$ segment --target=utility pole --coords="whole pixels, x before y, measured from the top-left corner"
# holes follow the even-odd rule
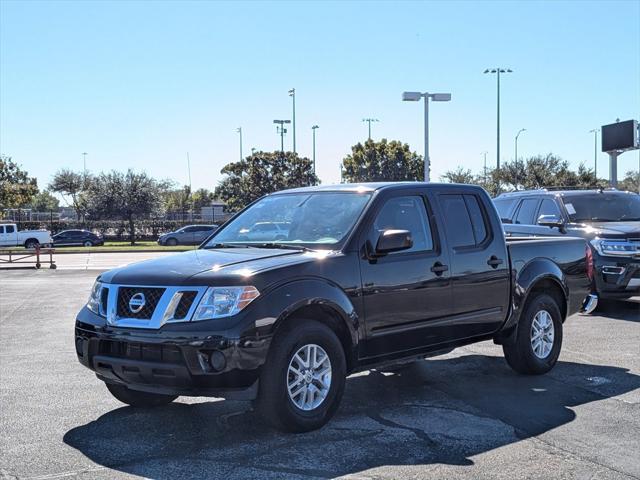
[[[317,125],[315,125],[310,128],[312,128],[313,138],[313,172],[315,175],[316,171],[316,130],[320,127]]]
[[[191,175],[190,166],[190,161],[189,152],[187,152],[187,162],[188,170],[189,192],[189,197],[188,199],[190,207],[190,211],[191,223],[193,220],[193,212],[192,191]]]
[[[284,126],[285,124],[289,124],[292,122],[289,120],[279,120],[275,119],[277,120],[273,120],[273,123],[277,125],[277,132],[281,137],[281,151],[283,155],[284,153],[284,135],[286,134],[287,130]]]
[[[242,132],[242,127],[238,127],[236,131],[239,133],[239,138],[240,146],[239,144],[240,150],[240,161],[244,160],[243,159],[243,151]]]
[[[291,95],[292,99],[292,107],[293,105],[292,119],[293,123],[292,124],[293,132],[292,130],[293,136],[293,152],[295,153],[297,152],[296,147],[296,115],[295,92],[295,88],[293,88],[288,91],[290,97]]]
[[[361,121],[368,123],[368,139],[371,140],[371,123],[374,122],[379,122],[379,120],[375,118],[365,118]]]
[[[87,152],[83,152],[82,154],[83,158],[83,174],[86,181],[87,168],[86,170],[86,157],[88,153]]]
[[[487,165],[486,160],[488,151],[483,151],[482,154],[484,158],[484,180],[485,186],[487,183]]]
[[[589,131],[589,133],[593,133],[594,135],[594,175],[597,183],[598,176],[597,178],[597,152],[598,148],[597,145],[598,135],[599,129],[597,128]]]
[[[515,190],[518,190],[518,139],[519,135],[527,130],[523,128],[518,131],[518,132],[515,137],[515,186]]]

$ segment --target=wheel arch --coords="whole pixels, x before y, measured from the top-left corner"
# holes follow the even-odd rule
[[[36,244],[40,244],[40,242],[37,238],[33,237],[28,237],[23,243],[25,249],[30,242],[34,242]]]

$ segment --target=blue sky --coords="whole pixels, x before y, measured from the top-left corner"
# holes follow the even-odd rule
[[[187,181],[186,152],[190,152],[193,187],[215,188],[223,165],[239,158],[237,126],[243,127],[245,155],[253,148],[275,151],[280,146],[273,119],[291,117],[291,103],[286,90],[297,88],[297,144],[299,153],[311,157],[311,126],[318,123],[317,140],[318,173],[324,183],[339,181],[339,163],[353,144],[367,137],[365,117],[377,117],[381,122],[373,125],[373,138],[400,139],[422,154],[422,105],[400,101],[402,90],[452,92],[452,102],[431,105],[431,154],[433,178],[460,165],[479,172],[485,149],[489,163],[495,163],[495,76],[482,74],[486,67],[503,66],[515,70],[502,81],[502,160],[512,159],[515,132],[526,127],[519,141],[519,155],[554,152],[577,166],[581,161],[593,165],[593,136],[587,131],[604,124],[640,116],[640,1],[498,2],[96,2],[22,2],[0,1],[0,150],[24,166],[44,187],[58,168],[82,169],[82,152],[86,151],[88,168],[93,171],[133,167],[183,184]],[[621,155],[619,172],[639,168],[637,151]],[[605,173],[606,155],[599,154],[599,171]]]

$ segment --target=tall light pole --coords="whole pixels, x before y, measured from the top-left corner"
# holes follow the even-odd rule
[[[488,69],[484,71],[485,74],[489,73],[497,75],[497,147],[497,151],[496,164],[498,171],[500,168],[500,73],[512,73],[512,69],[496,68]]]
[[[451,101],[451,93],[433,93],[433,94],[417,92],[404,92],[402,95],[402,101],[418,101],[422,98],[424,98],[424,158],[424,182],[430,182],[430,168],[429,145],[429,118],[428,113],[429,99],[436,101]]]
[[[598,148],[597,146],[599,129],[597,128],[589,131],[589,133],[594,133],[594,175],[597,182],[597,154]]]
[[[368,124],[368,139],[371,140],[371,123],[374,122],[379,122],[379,120],[374,118],[366,118],[362,119],[362,122],[367,122]]]
[[[255,153],[256,149],[257,148],[253,147],[252,146],[251,151],[252,157]]]
[[[292,126],[293,132],[292,130],[293,136],[293,152],[296,153],[296,116],[295,93],[295,88],[293,88],[288,91],[289,96],[293,97],[292,98],[292,104],[293,108],[292,117],[292,122],[293,120]]]
[[[518,139],[521,133],[525,132],[527,130],[523,128],[522,127],[517,133],[515,137],[515,176],[516,174],[515,183],[515,189],[518,190]]]
[[[188,170],[189,192],[189,197],[190,213],[191,221],[193,221],[193,211],[192,190],[191,176],[190,165],[190,159],[189,152],[187,152],[187,164]]]
[[[243,150],[242,131],[242,127],[238,127],[236,131],[239,133],[239,145],[240,157],[240,161],[244,160],[243,159]]]
[[[316,171],[316,131],[319,127],[318,125],[314,125],[310,128],[312,128],[313,138],[313,172],[315,175]]]
[[[83,158],[83,174],[86,179],[86,157],[88,153],[87,152],[83,152],[82,154]]]
[[[487,166],[486,159],[488,152],[489,151],[485,151],[481,153],[483,155],[484,159],[484,170],[483,168],[484,176],[484,182],[486,186],[487,180]]]
[[[280,134],[281,138],[281,152],[284,153],[284,135],[286,134],[287,130],[284,126],[285,124],[289,124],[292,122],[289,120],[276,120],[278,119],[272,121],[274,122],[272,123],[277,124],[277,133]]]

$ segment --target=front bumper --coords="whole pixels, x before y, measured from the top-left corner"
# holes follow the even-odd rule
[[[594,259],[596,264],[596,288],[600,296],[606,298],[623,298],[640,295],[640,259],[635,258],[617,258],[598,256]]]
[[[81,320],[94,320],[99,317],[84,308],[76,321],[75,332],[76,353],[81,364],[95,372],[98,377],[105,382],[121,384],[135,390],[173,395],[221,397],[230,399],[247,400],[255,398],[260,370],[266,358],[271,338],[237,338],[212,332],[201,333],[173,332],[162,329],[152,332],[136,329],[111,327]]]

